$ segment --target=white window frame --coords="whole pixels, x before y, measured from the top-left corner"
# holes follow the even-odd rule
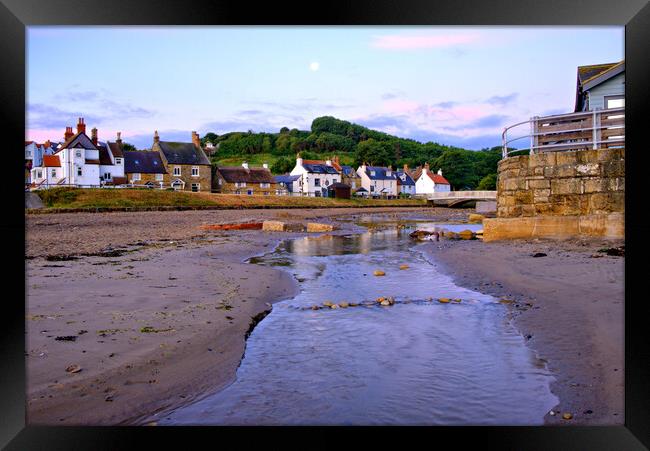
[[[56,169],[52,168],[54,169],[51,169],[51,175],[53,178],[57,176],[56,173]]]
[[[314,182],[315,187],[320,187],[321,185],[321,180],[320,178],[316,178],[315,177]]]
[[[158,173],[156,173],[155,176],[155,180],[158,181],[163,181],[164,177],[164,174]]]
[[[115,160],[115,162],[117,165],[121,165],[122,163],[122,159],[118,157],[116,157]]]
[[[133,173],[132,176],[132,180],[135,181],[140,181],[141,179],[141,174],[139,173]]]
[[[194,177],[198,177],[200,176],[199,171],[200,168],[197,166],[193,166],[191,169],[191,176]],[[195,172],[196,170],[196,174]]]
[[[237,188],[241,188],[246,187],[246,182],[235,182],[235,187]]]
[[[605,107],[606,109],[615,108],[623,108],[625,105],[625,96],[623,95],[614,95],[610,96],[606,96],[604,97]],[[613,106],[609,106],[609,102],[612,101],[621,101],[622,99],[622,103],[621,105]]]
[[[270,188],[270,183],[260,183],[260,187],[263,188]]]
[[[83,172],[82,167],[78,167],[77,170],[77,176],[81,177],[82,175],[83,177]]]
[[[192,183],[191,186],[191,191],[194,192],[199,192],[200,190],[200,183]],[[194,189],[196,186],[196,190]]]
[[[179,166],[174,166],[173,171],[173,176],[181,176],[181,167]]]
[[[43,171],[39,170],[37,171],[36,172],[36,178],[41,179],[39,178],[43,178],[42,176],[42,172]]]

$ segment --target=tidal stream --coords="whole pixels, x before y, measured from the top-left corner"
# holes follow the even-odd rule
[[[407,235],[415,229],[412,225],[354,235],[310,237],[285,241],[274,252],[252,259],[250,263],[276,266],[291,272],[299,282],[301,291],[296,297],[274,304],[272,311],[254,330],[248,339],[245,354],[233,383],[225,389],[166,415],[158,424],[181,425],[541,425],[544,416],[558,401],[548,388],[552,377],[544,365],[525,344],[525,340],[507,319],[507,307],[493,297],[457,286],[446,276],[436,270],[434,258],[421,251],[423,244],[415,242]],[[307,308],[325,301],[358,303],[388,296],[395,298],[395,305],[383,307],[379,305],[313,310]],[[462,302],[438,303],[440,297],[460,298]],[[444,225],[449,229],[456,230],[479,227]],[[435,224],[418,224],[418,229],[431,229]],[[375,270],[385,271],[384,277],[373,276]]]

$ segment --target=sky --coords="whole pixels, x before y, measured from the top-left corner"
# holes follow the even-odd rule
[[[309,131],[313,118],[328,115],[407,138],[475,149],[500,145],[503,127],[534,117],[574,111],[577,66],[621,61],[624,57],[624,27],[402,27],[276,27],[180,27],[79,27],[31,26],[27,28],[26,109],[26,140],[62,141],[66,125],[75,128],[78,116],[84,117],[88,130],[96,126],[100,140],[113,140],[119,130],[123,140],[141,148],[150,148],[156,129],[162,140],[191,142],[191,132],[220,134],[233,131],[278,132],[283,126]]]

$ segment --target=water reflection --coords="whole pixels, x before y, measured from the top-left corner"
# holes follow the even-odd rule
[[[419,250],[420,246],[408,237],[413,227],[396,227],[352,236],[325,236],[293,240],[282,244],[276,251],[257,260],[261,264],[285,266],[300,281],[301,293],[294,298],[274,305],[273,311],[252,333],[235,382],[224,390],[174,412],[161,424],[266,424],[270,425],[339,424],[503,425],[510,424],[541,424],[545,413],[558,401],[549,391],[550,375],[526,347],[523,337],[505,320],[505,307],[491,297],[454,285],[450,278],[438,272]],[[393,296],[400,302],[390,307],[375,306],[313,311],[304,308],[329,300],[335,302],[359,302],[380,296]],[[462,298],[462,303],[441,304],[426,301],[432,297]],[[373,270],[380,268],[387,274],[382,277],[373,276]],[[405,271],[398,268],[405,263],[410,266]]]

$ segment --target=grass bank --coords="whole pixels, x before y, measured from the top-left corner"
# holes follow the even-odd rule
[[[46,208],[37,210],[28,210],[29,213],[38,213],[72,211],[120,211],[162,209],[223,209],[256,208],[325,208],[348,207],[417,207],[426,206],[426,201],[418,199],[375,200],[369,199],[345,199],[302,197],[221,194],[166,191],[147,189],[82,189],[65,187],[36,191]]]

